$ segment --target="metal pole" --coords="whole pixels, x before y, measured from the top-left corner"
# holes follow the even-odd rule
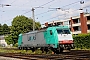
[[[35,29],[34,30],[35,27],[35,22],[34,11],[36,9],[32,8],[32,12],[33,22],[33,32]]]

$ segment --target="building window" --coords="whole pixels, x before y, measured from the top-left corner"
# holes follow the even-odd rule
[[[63,22],[57,22],[57,25],[63,25]]]
[[[69,25],[69,21],[64,21],[64,25]]]
[[[73,19],[73,23],[75,24],[79,22],[77,21],[80,19],[76,18],[78,19]]]
[[[74,28],[74,31],[80,31],[81,30],[79,26],[72,27]]]
[[[87,20],[90,20],[90,16],[87,16]]]
[[[90,30],[90,25],[86,25],[88,26],[88,30]]]

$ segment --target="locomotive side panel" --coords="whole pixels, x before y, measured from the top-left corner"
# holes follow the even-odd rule
[[[22,45],[20,46],[25,47],[26,47],[26,46],[28,43],[27,38],[27,34],[23,34],[22,37],[22,43],[21,41]]]
[[[22,41],[22,34],[19,34],[18,43],[18,47],[21,47]]]
[[[22,46],[26,47],[30,46],[28,47],[42,47],[47,45],[45,40],[44,37],[44,33],[42,32],[34,32],[36,33],[31,33],[23,35],[22,40],[22,44],[23,42]]]
[[[57,38],[56,28],[51,28],[53,27],[49,28],[48,28],[46,32],[44,32],[44,34],[46,41],[47,45],[48,44],[52,46],[50,47],[57,48],[58,42],[58,36]]]
[[[44,32],[37,32],[36,36],[36,40],[35,44],[37,44],[37,46],[42,47],[43,47],[47,46],[44,36]]]

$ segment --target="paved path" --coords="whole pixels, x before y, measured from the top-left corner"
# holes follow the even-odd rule
[[[14,58],[4,57],[0,56],[0,60],[23,60],[25,59],[20,59]]]

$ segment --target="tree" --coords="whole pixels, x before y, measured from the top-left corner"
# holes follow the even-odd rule
[[[41,26],[40,22],[36,22],[35,25],[35,30],[42,28],[41,27]]]
[[[9,43],[9,45],[14,43],[13,39],[12,41],[12,37],[13,36],[9,35],[5,37],[5,41],[6,41],[8,45]]]
[[[0,26],[0,35],[3,35],[3,31],[1,23]]]
[[[8,34],[10,34],[10,28],[6,25],[8,24],[3,24],[2,28],[3,32],[3,35]]]
[[[29,32],[33,30],[33,20],[21,15],[22,16],[17,16],[13,19],[12,23],[11,32],[12,38],[14,42],[14,44],[17,43],[19,33],[20,34],[21,33],[25,33]],[[41,26],[39,22],[34,22],[36,23],[35,26],[35,30],[39,29]]]
[[[1,25],[0,23],[0,35],[10,34],[10,29],[8,25],[6,24]]]

